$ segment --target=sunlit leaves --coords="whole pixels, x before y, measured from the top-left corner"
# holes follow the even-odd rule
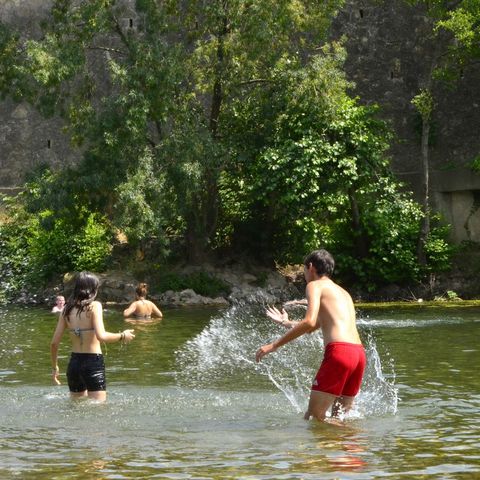
[[[446,7],[439,19],[437,23],[437,28],[440,29],[444,28],[452,33],[457,41],[465,48],[468,49],[475,47],[478,53],[479,47],[477,42],[480,35],[480,27],[479,23],[480,15],[480,2],[477,0],[469,0],[458,2],[454,9]]]
[[[435,105],[433,97],[430,91],[424,89],[413,98],[411,102],[415,107],[424,121],[427,122],[431,119]]]
[[[434,22],[433,33],[439,35],[444,34],[438,40],[443,46],[444,50],[438,58],[439,62],[435,70],[435,76],[450,82],[457,80],[462,76],[463,70],[480,58],[480,0],[468,0],[447,2],[442,0],[409,0],[413,4],[421,4],[426,6],[429,15]]]

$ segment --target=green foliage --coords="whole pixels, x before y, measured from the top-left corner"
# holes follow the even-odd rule
[[[444,295],[438,296],[436,296],[433,300],[442,302],[443,301],[455,302],[461,300],[462,300],[455,291],[451,290],[447,290]]]
[[[425,250],[427,257],[426,273],[436,273],[446,271],[450,269],[453,255],[456,253],[456,249],[448,242],[448,238],[450,227],[442,224],[439,216],[435,216],[433,219],[436,225],[431,231],[425,243]]]
[[[340,43],[324,44],[330,22],[344,1],[312,2],[305,0],[202,1],[190,0],[185,2],[138,0],[134,29],[121,24],[122,2],[100,0],[73,2],[55,0],[42,37],[24,40],[2,27],[0,31],[0,92],[31,103],[46,115],[62,115],[73,146],[83,149],[80,164],[57,172],[40,168],[27,183],[22,200],[26,217],[24,242],[31,269],[38,278],[75,268],[101,269],[109,253],[112,230],[126,235],[130,244],[141,249],[154,242],[163,256],[182,247],[190,260],[199,260],[212,248],[246,250],[263,259],[296,262],[309,250],[324,244],[338,255],[341,275],[369,286],[388,281],[401,281],[421,275],[413,257],[420,211],[392,178],[385,153],[391,139],[388,127],[377,118],[376,107],[364,107],[347,94],[350,85],[343,71],[345,52]],[[429,250],[440,266],[446,246],[434,238]],[[188,278],[188,286],[198,288],[215,282],[211,279]]]
[[[111,248],[111,237],[105,221],[97,214],[85,212],[83,220],[84,224],[82,228],[78,229],[64,218],[54,218],[53,212],[43,211],[38,217],[33,219],[26,234],[28,247],[27,252],[31,269],[29,276],[31,283],[39,283],[49,279],[55,274],[60,272],[88,270],[100,272],[104,270]]]
[[[57,0],[52,3],[52,20],[45,23],[43,38],[29,39],[23,46],[13,35],[5,33],[5,77],[13,77],[10,69],[15,64],[16,77],[22,80],[20,93],[46,115],[62,114],[74,145],[83,146],[84,160],[78,167],[70,169],[62,190],[71,194],[65,203],[80,205],[91,211],[105,212],[112,223],[125,231],[132,242],[140,244],[155,238],[167,247],[166,230],[173,236],[186,238],[187,254],[208,249],[215,235],[221,212],[218,184],[223,173],[235,168],[238,153],[231,147],[228,119],[232,116],[231,107],[253,87],[270,81],[275,65],[292,57],[293,63],[323,42],[331,20],[343,0],[333,0],[322,4],[301,0],[211,2],[192,0],[185,2],[142,0],[136,2],[137,14],[134,30],[118,21],[124,16],[122,2],[99,0],[73,3]]]
[[[349,282],[356,282],[370,290],[382,285],[392,283],[406,283],[419,278],[420,274],[420,268],[417,262],[416,248],[420,225],[419,222],[422,215],[420,207],[406,195],[396,191],[396,195],[389,196],[380,191],[378,200],[365,206],[363,212],[362,227],[365,233],[368,245],[368,254],[364,259],[357,254],[353,243],[350,229],[344,227],[342,232],[334,246],[338,259],[338,272],[340,276]]]
[[[230,286],[218,278],[206,272],[199,271],[187,275],[168,272],[161,273],[155,283],[155,290],[159,292],[165,292],[169,290],[180,291],[187,289],[193,289],[197,294],[208,297],[215,298],[219,296],[227,296],[230,292]]]
[[[126,235],[130,244],[135,246],[141,244],[145,238],[155,238],[159,248],[167,250],[169,239],[164,229],[164,225],[169,225],[169,233],[183,229],[173,213],[162,200],[170,197],[173,204],[175,198],[168,186],[165,174],[155,176],[151,151],[147,150],[139,163],[137,170],[128,175],[125,181],[116,187],[115,226]]]
[[[477,155],[474,159],[470,161],[470,167],[473,171],[478,172],[480,172],[480,155]]]
[[[440,40],[446,47],[439,57],[434,73],[434,78],[439,78],[453,85],[463,74],[464,69],[477,61],[480,56],[480,6],[478,0],[474,0],[447,2],[443,0],[408,0],[412,5],[424,5],[433,23],[432,35],[441,35]]]
[[[480,16],[480,6],[478,0],[471,0],[466,2],[459,2],[459,5],[452,9],[447,8],[437,24],[437,29],[444,29],[451,32],[455,36],[457,52],[457,55],[476,57],[480,54],[480,49],[478,43],[480,36],[479,20]]]
[[[29,229],[28,219],[17,209],[11,208],[11,218],[0,221],[0,304],[12,299],[16,297],[27,286],[27,280],[30,270],[30,265],[28,251],[27,233]]]
[[[19,198],[7,200],[6,219],[0,225],[0,240],[2,248],[2,257],[0,261],[0,270],[2,277],[1,292],[12,298],[25,288],[42,285],[56,274],[81,270],[104,271],[112,246],[111,230],[105,217],[84,209],[78,210],[74,216],[64,215],[42,208],[44,197],[40,193],[52,176],[46,170],[37,182],[31,181]]]
[[[86,216],[84,229],[73,237],[73,242],[72,266],[74,271],[81,271],[85,270],[98,272],[102,271],[106,268],[108,259],[112,248],[111,243],[111,234],[106,219],[95,213],[88,213]]]
[[[376,108],[361,106],[346,94],[347,82],[339,69],[344,57],[340,45],[333,45],[311,59],[307,65],[280,64],[276,73],[275,83],[270,90],[236,106],[238,126],[239,144],[247,139],[242,155],[247,160],[229,176],[222,177],[222,191],[225,206],[235,230],[223,230],[226,238],[240,238],[244,248],[250,244],[253,252],[261,244],[261,252],[282,263],[300,262],[306,252],[322,246],[331,250],[337,258],[338,272],[345,281],[354,282],[371,289],[388,282],[403,283],[418,279],[424,274],[417,262],[417,246],[422,210],[392,177],[386,152],[391,136],[387,125],[378,119]],[[448,255],[448,245],[431,239],[432,269],[442,266]],[[264,145],[252,150],[251,145]]]
[[[428,90],[422,89],[420,93],[413,97],[411,102],[415,107],[424,121],[426,122],[430,121],[435,107],[435,102],[433,98],[432,93]]]

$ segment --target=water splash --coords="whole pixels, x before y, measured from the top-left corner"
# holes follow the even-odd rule
[[[211,388],[240,390],[267,389],[271,383],[282,393],[298,413],[305,411],[312,382],[322,358],[324,349],[322,339],[318,331],[310,335],[305,335],[286,345],[273,354],[265,357],[260,364],[255,363],[255,352],[260,346],[277,338],[286,330],[276,325],[265,316],[263,305],[236,305],[214,318],[205,329],[176,352],[177,370],[177,383],[198,389]],[[393,364],[388,365],[391,371],[388,380],[382,371],[382,366],[373,335],[369,332],[364,339],[368,361],[362,390],[357,399],[357,406],[349,415],[356,417],[384,414],[394,414],[397,409],[397,393],[394,387]]]
[[[348,416],[376,416],[388,414],[396,414],[398,405],[398,391],[395,385],[395,375],[393,359],[386,353],[387,359],[382,367],[382,362],[376,346],[376,340],[371,332],[362,332],[367,358],[367,366],[365,372],[361,390],[356,400],[355,406]],[[388,373],[384,373],[383,367],[388,367]]]

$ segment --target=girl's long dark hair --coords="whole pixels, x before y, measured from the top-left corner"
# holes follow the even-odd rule
[[[77,308],[77,315],[88,309],[91,304],[95,299],[98,291],[99,283],[98,277],[89,272],[80,272],[76,277],[73,291],[67,301],[63,310],[63,315],[68,321],[70,313],[74,307]]]

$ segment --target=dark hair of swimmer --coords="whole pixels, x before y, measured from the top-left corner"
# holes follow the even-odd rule
[[[64,315],[67,320],[72,309],[76,306],[78,315],[83,311],[85,311],[95,299],[98,293],[99,281],[98,277],[89,272],[81,272],[76,276],[73,291],[65,305],[64,311]]]
[[[147,283],[139,283],[137,287],[136,288],[136,293],[137,297],[141,297],[145,298],[147,295]]]
[[[327,251],[323,249],[319,249],[321,250],[316,250],[307,255],[304,261],[304,265],[308,266],[311,262],[314,267],[318,275],[325,275],[329,277],[331,276],[334,270],[335,263],[332,255]]]

